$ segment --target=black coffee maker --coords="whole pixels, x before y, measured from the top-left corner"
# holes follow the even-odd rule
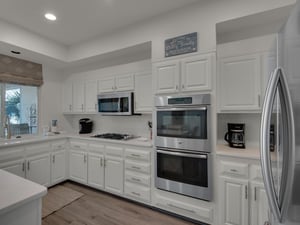
[[[224,139],[229,143],[230,147],[239,148],[245,148],[245,124],[229,123],[228,124],[228,131],[225,135]]]
[[[91,119],[87,118],[83,118],[79,120],[79,134],[87,134],[92,132],[93,125],[93,121]]]

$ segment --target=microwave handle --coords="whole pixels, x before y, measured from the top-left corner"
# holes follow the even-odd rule
[[[185,157],[196,158],[207,159],[207,155],[205,154],[192,154],[177,152],[172,152],[160,150],[158,150],[155,152],[169,155],[181,156]]]

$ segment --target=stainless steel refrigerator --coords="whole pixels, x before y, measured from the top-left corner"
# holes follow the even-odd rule
[[[278,34],[277,45],[277,67],[270,77],[266,91],[262,114],[260,142],[262,172],[270,209],[269,219],[266,224],[278,224],[293,225],[300,224],[300,1],[298,1],[293,9],[287,22]]]

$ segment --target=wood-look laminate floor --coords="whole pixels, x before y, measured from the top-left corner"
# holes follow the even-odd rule
[[[194,224],[160,212],[151,209],[102,192],[73,183],[67,182],[62,185],[85,194],[83,196],[75,201],[43,219],[42,225],[190,225]]]

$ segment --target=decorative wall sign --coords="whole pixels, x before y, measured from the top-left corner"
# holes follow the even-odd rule
[[[193,32],[195,33],[192,33],[165,40],[165,57],[168,57],[183,54],[195,52],[197,51],[197,32]]]

